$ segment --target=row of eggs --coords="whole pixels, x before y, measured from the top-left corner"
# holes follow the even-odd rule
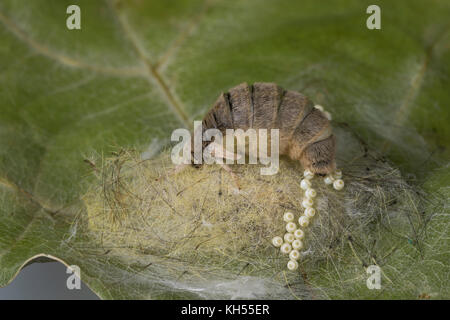
[[[283,215],[283,219],[286,223],[286,229],[287,233],[284,235],[284,239],[278,235],[272,239],[272,243],[275,247],[279,247],[282,253],[289,254],[290,259],[287,264],[287,268],[292,271],[298,268],[298,261],[300,257],[300,251],[304,246],[302,240],[304,238],[305,234],[303,230],[297,227],[294,221],[295,217],[292,212],[287,212]],[[305,191],[305,196],[302,202],[302,206],[304,209],[304,214],[298,218],[298,223],[300,227],[304,228],[308,226],[311,218],[315,216],[316,211],[313,207],[315,198],[317,194],[316,190],[312,188],[311,180],[315,175],[309,170],[305,170],[304,177],[300,183],[300,188]],[[340,170],[336,170],[333,174],[327,175],[324,179],[325,184],[329,185],[333,184],[334,189],[341,190],[344,186],[344,182],[342,179],[342,173]]]

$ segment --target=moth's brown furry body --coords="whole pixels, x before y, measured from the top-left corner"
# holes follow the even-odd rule
[[[286,155],[291,159],[300,161],[303,167],[308,169],[317,174],[328,174],[335,170],[335,138],[332,132],[330,123],[323,112],[315,108],[312,102],[305,96],[297,92],[282,89],[274,83],[255,83],[250,86],[246,83],[242,83],[219,96],[213,107],[205,116],[202,123],[203,130],[217,127],[224,135],[226,129],[241,129],[245,131],[250,128],[257,129],[279,129],[280,137],[280,155]]]

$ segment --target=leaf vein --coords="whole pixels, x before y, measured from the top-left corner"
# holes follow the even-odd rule
[[[2,22],[5,28],[34,51],[64,66],[79,69],[86,69],[97,73],[118,76],[126,77],[143,76],[142,72],[138,67],[115,68],[93,65],[53,51],[48,47],[29,37],[24,31],[19,28],[19,26],[1,12],[0,13],[0,22]]]
[[[155,70],[162,70],[166,67],[169,60],[183,44],[192,34],[194,30],[195,30],[210,7],[212,1],[208,0],[205,0],[202,8],[198,14],[194,16],[190,23],[188,24],[187,28],[184,28],[183,30],[167,50],[155,64]]]
[[[181,104],[171,91],[168,84],[166,82],[163,77],[156,68],[149,60],[143,46],[132,29],[127,20],[126,17],[118,12],[115,1],[110,0],[106,0],[116,20],[121,27],[124,33],[127,37],[134,50],[144,66],[146,71],[146,77],[150,85],[155,84],[166,99],[168,104],[172,111],[177,117],[179,121],[187,127],[192,129],[192,125],[189,118]]]
[[[431,59],[432,59],[433,51],[436,46],[443,37],[447,33],[448,29],[447,29],[439,35],[425,50],[425,54],[418,70],[411,78],[411,83],[404,97],[403,98],[399,107],[395,113],[393,122],[400,128],[404,124],[408,117],[410,110],[413,105],[413,103],[421,89],[422,88],[423,80],[428,69]],[[385,152],[389,151],[390,146],[390,142],[386,141],[381,149]]]

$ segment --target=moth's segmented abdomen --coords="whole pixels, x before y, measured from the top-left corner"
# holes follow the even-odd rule
[[[276,128],[278,112],[282,102],[285,91],[274,83],[256,83],[250,86],[246,83],[243,83],[230,89],[229,92],[221,94],[210,111],[204,119],[204,123],[208,128],[212,127],[220,129],[226,128],[247,130],[249,128]]]
[[[310,144],[322,140],[330,136],[331,132],[331,129],[329,125],[329,120],[324,116],[322,112],[317,109],[313,108],[305,117],[301,122],[296,128],[292,136],[292,143],[295,144],[296,148],[300,150],[296,151],[300,153]]]
[[[291,156],[296,157],[310,144],[327,138],[332,135],[328,120],[319,110],[315,109],[313,103],[305,96],[298,92],[285,90],[274,83],[255,83],[250,86],[246,83],[242,83],[219,96],[214,105],[203,120],[203,129],[216,128],[224,132],[227,129],[241,129],[245,131],[250,128],[259,129],[271,129],[275,128],[280,130],[280,153],[294,152]]]
[[[209,111],[203,120],[203,130],[218,128],[224,135],[226,129],[241,129],[245,131],[250,128],[257,129],[279,129],[279,153],[287,155],[292,159],[300,161],[304,167],[320,174],[326,174],[335,169],[335,139],[329,121],[323,112],[315,108],[312,102],[305,96],[297,92],[285,90],[273,83],[255,83],[249,86],[246,82],[232,88],[226,93],[222,93],[216,101],[213,108]],[[209,142],[203,141],[203,149]]]
[[[247,83],[243,83],[229,90],[228,97],[229,97],[230,109],[232,113],[233,125],[234,123],[234,129],[240,128],[245,131],[249,128],[253,128],[253,100],[252,96],[253,92],[251,87],[249,87]]]
[[[280,132],[280,151],[284,154],[289,146],[291,140],[296,129],[313,109],[313,104],[308,98],[300,93],[292,91],[286,91],[279,109],[278,114],[276,128],[279,128]]]
[[[247,83],[242,83],[219,96],[213,107],[204,118],[204,124],[209,128],[216,128],[220,129],[224,128],[241,129],[245,130],[249,128],[278,128],[288,135],[288,132],[292,134],[295,129],[302,121],[313,109],[313,104],[303,95],[294,91],[287,91],[281,88],[274,83],[255,83],[249,86]]]
[[[230,128],[234,128],[230,107],[227,95],[222,93],[216,101],[213,108],[207,115],[204,120],[205,125],[203,129],[216,128],[220,130],[224,130]]]
[[[264,128],[266,129],[275,128],[279,108],[281,104],[283,94],[283,90],[274,83],[255,83],[253,86],[253,103],[254,107],[253,118],[253,128],[257,129]]]

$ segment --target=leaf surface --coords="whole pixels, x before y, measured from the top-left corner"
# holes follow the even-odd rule
[[[448,1],[381,1],[382,30],[367,30],[366,25],[368,1],[330,1],[321,6],[315,1],[217,1],[77,1],[82,13],[82,29],[71,31],[65,27],[66,9],[73,1],[29,1],[3,0],[0,7],[0,285],[6,285],[30,258],[40,255],[47,255],[81,267],[83,280],[102,298],[172,298],[189,297],[183,292],[165,291],[163,286],[156,291],[149,279],[153,274],[143,265],[125,265],[92,243],[82,232],[75,218],[83,208],[79,198],[86,190],[90,168],[83,160],[94,154],[106,154],[120,147],[135,147],[144,152],[155,153],[168,143],[172,129],[190,126],[205,114],[220,93],[242,82],[275,82],[286,88],[303,92],[332,113],[336,123],[345,122],[374,148],[380,150],[406,174],[415,174],[417,186],[423,185],[432,194],[448,194],[448,169],[450,130],[450,37],[448,20],[450,9]],[[413,272],[404,274],[405,285],[443,294],[442,285],[448,282],[448,202],[436,210],[436,218],[431,220],[423,255],[417,259],[413,246],[404,257],[402,266],[414,256],[414,266],[424,283],[414,278]],[[345,297],[411,297],[411,290],[399,296],[388,288],[377,295],[368,292],[362,279],[361,288],[341,290]],[[346,266],[340,266],[332,271],[336,277],[355,275],[342,273]],[[392,276],[398,276],[403,270],[390,270]],[[365,271],[361,267],[360,276],[365,279]],[[329,285],[334,279],[323,279]]]

